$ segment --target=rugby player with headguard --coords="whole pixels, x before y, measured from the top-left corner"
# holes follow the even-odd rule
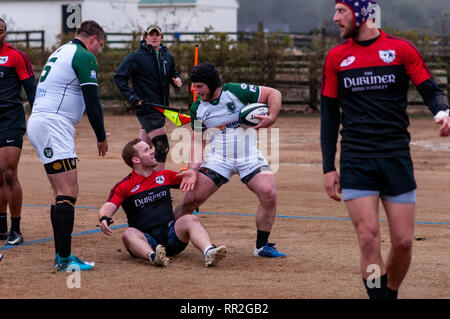
[[[260,119],[260,123],[254,129],[267,128],[274,124],[278,116],[281,106],[282,97],[279,91],[271,87],[252,85],[244,83],[223,83],[215,66],[210,63],[200,63],[190,71],[190,79],[199,97],[191,107],[191,122],[194,132],[191,145],[191,161],[188,167],[193,169],[197,172],[197,182],[193,191],[187,193],[182,203],[175,208],[175,217],[179,217],[191,213],[212,195],[236,173],[251,192],[257,196],[259,202],[256,214],[256,243],[252,254],[258,257],[275,258],[286,257],[285,253],[279,252],[274,243],[268,241],[276,216],[276,207],[277,189],[275,175],[261,152],[257,148],[256,138],[251,138],[251,134],[246,134],[239,121],[239,112],[245,105],[257,102],[267,104],[269,109],[269,114],[254,117]],[[210,140],[211,148],[206,160],[202,159],[206,139]],[[255,131],[250,127],[250,133]],[[197,141],[196,136],[201,136]]]
[[[344,42],[330,50],[325,61],[321,92],[321,144],[323,160],[324,186],[329,197],[337,201],[341,201],[341,193],[356,232],[360,250],[360,270],[368,296],[372,299],[396,299],[399,288],[406,275],[411,263],[416,196],[416,185],[410,151],[409,119],[406,111],[409,80],[416,86],[425,103],[434,116],[435,123],[440,125],[440,136],[450,135],[450,124],[448,100],[437,84],[423,58],[413,44],[404,39],[391,36],[376,27],[374,18],[376,7],[375,0],[336,0],[334,21],[340,28]],[[378,211],[380,199],[386,213],[390,232],[391,246],[386,260],[381,257],[379,216]],[[335,159],[340,124],[341,128],[340,175],[336,172]]]

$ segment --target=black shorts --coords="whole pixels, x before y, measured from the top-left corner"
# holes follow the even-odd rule
[[[5,147],[13,146],[22,149],[23,143],[23,134],[22,130],[20,130],[14,129],[16,130],[12,130],[1,132],[0,133],[0,148]]]
[[[205,167],[200,167],[199,172],[203,174],[213,181],[216,186],[219,187],[229,182],[229,179],[228,179],[212,169]],[[271,169],[269,165],[262,165],[254,170],[249,174],[242,178],[241,177],[241,181],[245,184],[248,184],[253,177],[254,177],[259,173],[263,171],[271,171]]]
[[[177,255],[183,251],[187,247],[188,243],[185,243],[179,240],[175,232],[175,221],[172,221],[165,225],[149,230],[143,232],[147,240],[147,241],[154,251],[156,251],[156,247],[159,243],[165,247],[166,253],[169,256]]]
[[[24,135],[26,130],[26,125],[24,107],[21,105],[10,107],[0,107],[0,136],[2,136],[9,131],[18,131],[18,134]]]
[[[149,109],[149,107],[145,107],[147,108],[142,110],[138,108],[140,107],[136,107],[136,114],[139,121],[141,125],[141,128],[145,130],[147,134],[151,131],[161,128],[165,126],[165,116],[160,112],[155,109]]]
[[[44,165],[45,170],[48,175],[61,173],[64,172],[76,169],[76,162],[79,158],[67,158],[69,159],[64,159],[56,160],[52,162],[45,164]]]
[[[341,158],[340,163],[340,180],[341,188],[349,189],[366,190],[379,191],[381,195],[394,196],[402,194],[416,189],[416,183],[414,177],[413,164],[410,156],[400,156],[402,157],[382,158]]]
[[[205,167],[200,167],[199,172],[203,174],[207,177],[212,180],[217,187],[220,187],[226,183],[230,182],[229,181],[229,180],[220,174],[213,170]]]

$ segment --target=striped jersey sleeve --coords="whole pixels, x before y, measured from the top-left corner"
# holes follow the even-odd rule
[[[114,204],[118,207],[121,205],[128,195],[128,187],[131,176],[131,174],[130,174],[115,185],[110,192],[106,202],[110,202]]]
[[[34,77],[34,71],[33,73],[31,62],[29,58],[26,54],[19,50],[15,48],[10,46],[11,47],[8,47],[17,52],[16,56],[14,60],[14,67],[19,78],[22,81],[29,78]]]

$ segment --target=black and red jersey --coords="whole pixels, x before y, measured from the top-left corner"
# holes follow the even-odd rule
[[[175,219],[174,218],[170,192],[170,188],[178,188],[181,182],[182,178],[177,176],[177,172],[169,170],[163,170],[158,172],[154,171],[150,176],[146,177],[140,175],[133,171],[125,178],[113,187],[107,200],[118,207],[122,206],[127,216],[129,226],[136,228],[144,232],[147,232],[153,229],[166,224]]]
[[[407,104],[407,96],[410,80],[418,87],[433,115],[448,108],[446,99],[436,99],[435,95],[444,95],[433,79],[428,67],[414,45],[404,39],[391,36],[380,30],[379,38],[364,43],[351,39],[333,48],[328,54],[325,62],[322,81],[321,94],[322,98],[321,105],[323,113],[321,133],[322,148],[326,153],[326,148],[337,141],[337,137],[327,131],[329,126],[333,126],[331,122],[337,120],[333,117],[339,116],[342,129],[341,156],[358,157],[384,157],[404,155],[409,154],[409,148],[410,136],[407,130],[409,120],[406,112]],[[334,154],[324,154],[324,160],[334,161]],[[342,114],[328,108],[339,108],[339,103]],[[332,168],[334,164],[328,163],[328,167]],[[430,94],[430,98],[423,96]],[[339,125],[333,128],[338,129]]]
[[[0,108],[13,107],[13,106],[22,105],[21,92],[21,81],[25,80],[29,78],[34,78],[34,74],[32,69],[31,62],[27,55],[21,51],[11,46],[7,42],[0,50]]]

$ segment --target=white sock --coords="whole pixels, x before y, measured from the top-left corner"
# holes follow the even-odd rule
[[[209,249],[214,248],[216,247],[212,245],[208,246],[204,249],[203,253],[205,257]]]

